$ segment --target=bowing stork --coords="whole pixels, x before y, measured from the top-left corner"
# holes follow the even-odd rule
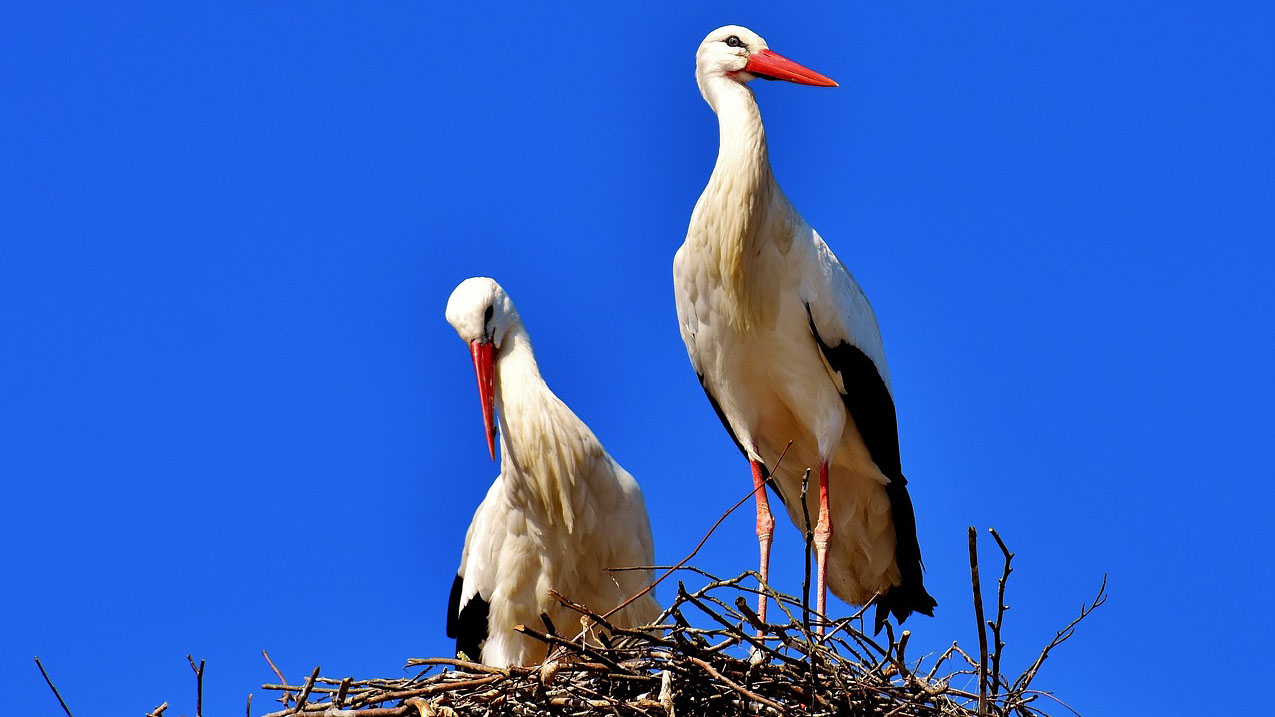
[[[500,285],[490,278],[470,278],[458,285],[449,298],[445,317],[470,348],[477,377],[487,444],[493,459],[498,435],[502,468],[475,514],[466,536],[460,567],[451,592],[446,623],[447,635],[456,639],[457,652],[495,667],[541,663],[547,654],[547,645],[512,631],[517,624],[539,626],[542,611],[564,632],[578,623],[578,616],[549,596],[550,589],[605,613],[651,584],[651,570],[607,572],[606,567],[652,565],[653,543],[643,496],[635,479],[611,458],[589,428],[548,388],[539,371],[526,330],[511,300]],[[650,592],[609,618],[617,625],[628,627],[650,624],[660,611]]]
[[[874,312],[852,275],[788,201],[772,174],[762,119],[749,82],[758,77],[817,86],[836,86],[835,82],[771,51],[762,37],[742,26],[725,26],[710,33],[698,48],[696,73],[699,89],[719,121],[719,152],[709,181],[693,210],[686,238],[674,259],[674,277],[678,320],[690,360],[717,414],[750,463],[755,491],[761,577],[767,579],[773,520],[764,486],[768,477],[794,524],[803,527],[800,481],[807,468],[818,470],[818,505],[808,509],[818,519],[813,533],[817,567],[817,612],[826,617],[826,589],[853,605],[877,601],[876,630],[891,613],[901,623],[912,611],[930,615],[937,602],[924,590],[913,508],[901,469],[895,411],[882,342]],[[773,477],[768,472],[791,439],[792,445]],[[766,596],[759,597],[758,615],[765,618]]]

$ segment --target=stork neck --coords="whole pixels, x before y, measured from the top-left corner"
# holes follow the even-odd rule
[[[706,95],[717,116],[719,124],[719,152],[707,190],[721,196],[724,190],[737,197],[752,196],[769,189],[769,185],[773,182],[764,127],[760,111],[752,91],[745,85],[728,78],[718,78],[710,87]]]
[[[534,410],[533,406],[528,405],[545,400],[545,394],[549,394],[548,388],[541,376],[527,331],[520,321],[509,328],[498,351],[494,400],[496,413],[501,417],[501,427],[502,445],[508,433],[505,419],[507,406],[516,411]]]
[[[535,519],[564,526],[571,533],[575,525],[574,505],[578,477],[595,456],[592,451],[596,443],[581,422],[552,392],[542,378],[525,329],[519,324],[510,328],[503,342],[497,359],[495,405],[500,428],[501,463],[506,501],[527,508],[527,513]]]
[[[781,241],[792,236],[792,213],[773,178],[761,116],[752,91],[746,85],[720,76],[706,85],[704,95],[717,114],[719,125],[719,152],[711,177],[695,208],[687,238],[695,251],[701,252],[710,278],[718,281],[727,297],[728,319],[740,330],[766,323],[768,305],[759,275],[767,270],[761,258],[765,241]]]

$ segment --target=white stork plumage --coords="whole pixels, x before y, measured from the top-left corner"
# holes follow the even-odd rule
[[[817,562],[817,611],[824,616],[826,588],[853,605],[877,600],[877,630],[890,612],[901,622],[913,611],[931,615],[936,602],[925,590],[913,508],[900,465],[896,418],[881,337],[873,310],[852,275],[788,201],[772,175],[762,120],[749,81],[759,77],[820,86],[836,86],[835,82],[770,51],[762,37],[742,26],[725,26],[710,33],[697,49],[697,81],[702,94],[719,119],[719,151],[713,172],[694,209],[685,241],[674,259],[675,294],[680,328],[692,364],[715,410],[751,464],[755,489],[761,575],[767,579],[773,521],[763,483],[789,440],[793,443],[771,482],[796,526],[803,526],[799,481],[807,468],[818,471],[819,505],[808,508],[817,521],[813,537]],[[758,612],[764,618],[767,600],[761,596]]]
[[[601,612],[612,609],[651,584],[651,570],[607,572],[609,567],[653,565],[653,543],[643,496],[635,479],[611,458],[589,428],[548,388],[539,371],[526,330],[508,294],[490,278],[470,278],[458,285],[449,298],[445,317],[472,350],[489,450],[495,458],[496,417],[499,422],[501,471],[472,519],[448,606],[447,635],[456,639],[458,652],[493,666],[536,664],[546,658],[546,645],[511,630],[518,623],[538,628],[542,611],[563,631],[579,624],[578,617],[547,594],[550,589]],[[610,617],[616,625],[628,627],[648,624],[658,616],[659,606],[650,592]]]

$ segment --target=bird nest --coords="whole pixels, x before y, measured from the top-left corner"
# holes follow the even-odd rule
[[[707,583],[693,590],[679,582],[675,597],[656,623],[637,630],[619,628],[591,609],[555,595],[557,599],[580,614],[582,629],[565,632],[542,616],[542,626],[519,625],[515,629],[550,646],[549,658],[540,666],[497,668],[451,658],[410,659],[406,665],[418,674],[400,679],[323,678],[318,667],[300,684],[291,684],[276,670],[280,682],[262,687],[277,694],[283,708],[266,716],[302,715],[332,717],[444,717],[478,715],[560,715],[574,717],[645,715],[664,717],[735,714],[778,715],[887,715],[892,716],[1039,715],[1062,702],[1032,685],[1049,653],[1071,635],[1080,621],[1105,600],[1105,580],[1094,600],[1082,606],[1079,616],[1055,635],[1026,670],[1014,678],[1001,673],[1004,596],[1013,556],[993,529],[992,534],[1004,555],[994,619],[984,619],[975,545],[976,533],[970,528],[971,568],[975,616],[980,627],[978,652],[953,645],[942,653],[914,659],[907,655],[909,630],[896,634],[888,623],[883,639],[863,632],[861,614],[832,622],[823,636],[812,630],[810,601],[751,586],[758,576],[753,571],[725,580],[682,565],[672,567]],[[760,590],[765,590],[787,621],[764,624],[748,606]]]

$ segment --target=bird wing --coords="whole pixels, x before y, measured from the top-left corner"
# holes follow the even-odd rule
[[[884,354],[883,344],[875,314],[866,296],[851,273],[816,232],[810,230],[812,237],[812,249],[800,271],[802,300],[806,303],[812,328],[827,346],[851,345],[868,358],[878,380],[885,386],[886,394],[890,393],[890,377]]]
[[[467,532],[459,569],[450,593],[446,622],[446,636],[456,639],[456,650],[475,662],[481,660],[481,648],[488,636],[489,601],[494,587],[496,564],[492,558],[498,548],[502,533],[497,529],[493,530],[493,523],[500,522],[491,514],[498,509],[497,495],[504,479],[498,477],[475,513]]]
[[[876,621],[879,630],[886,612],[891,612],[901,621],[913,610],[932,616],[935,601],[923,588],[920,549],[917,539],[914,510],[901,468],[897,421],[879,328],[868,300],[849,271],[814,231],[811,264],[803,274],[802,298],[805,303],[811,331],[848,411],[873,461],[889,481],[886,485],[896,537],[896,563],[900,569],[902,582],[888,591],[878,602]]]
[[[701,299],[694,272],[690,271],[686,264],[692,260],[685,243],[675,254],[674,261],[675,302],[679,329],[694,370],[702,379],[703,373],[696,348],[696,338],[698,334],[701,312],[697,305]]]
[[[810,264],[802,274],[802,295],[814,339],[873,460],[884,475],[893,480],[902,480],[896,417],[878,324],[866,296],[849,271],[817,234],[812,231],[814,241]]]

